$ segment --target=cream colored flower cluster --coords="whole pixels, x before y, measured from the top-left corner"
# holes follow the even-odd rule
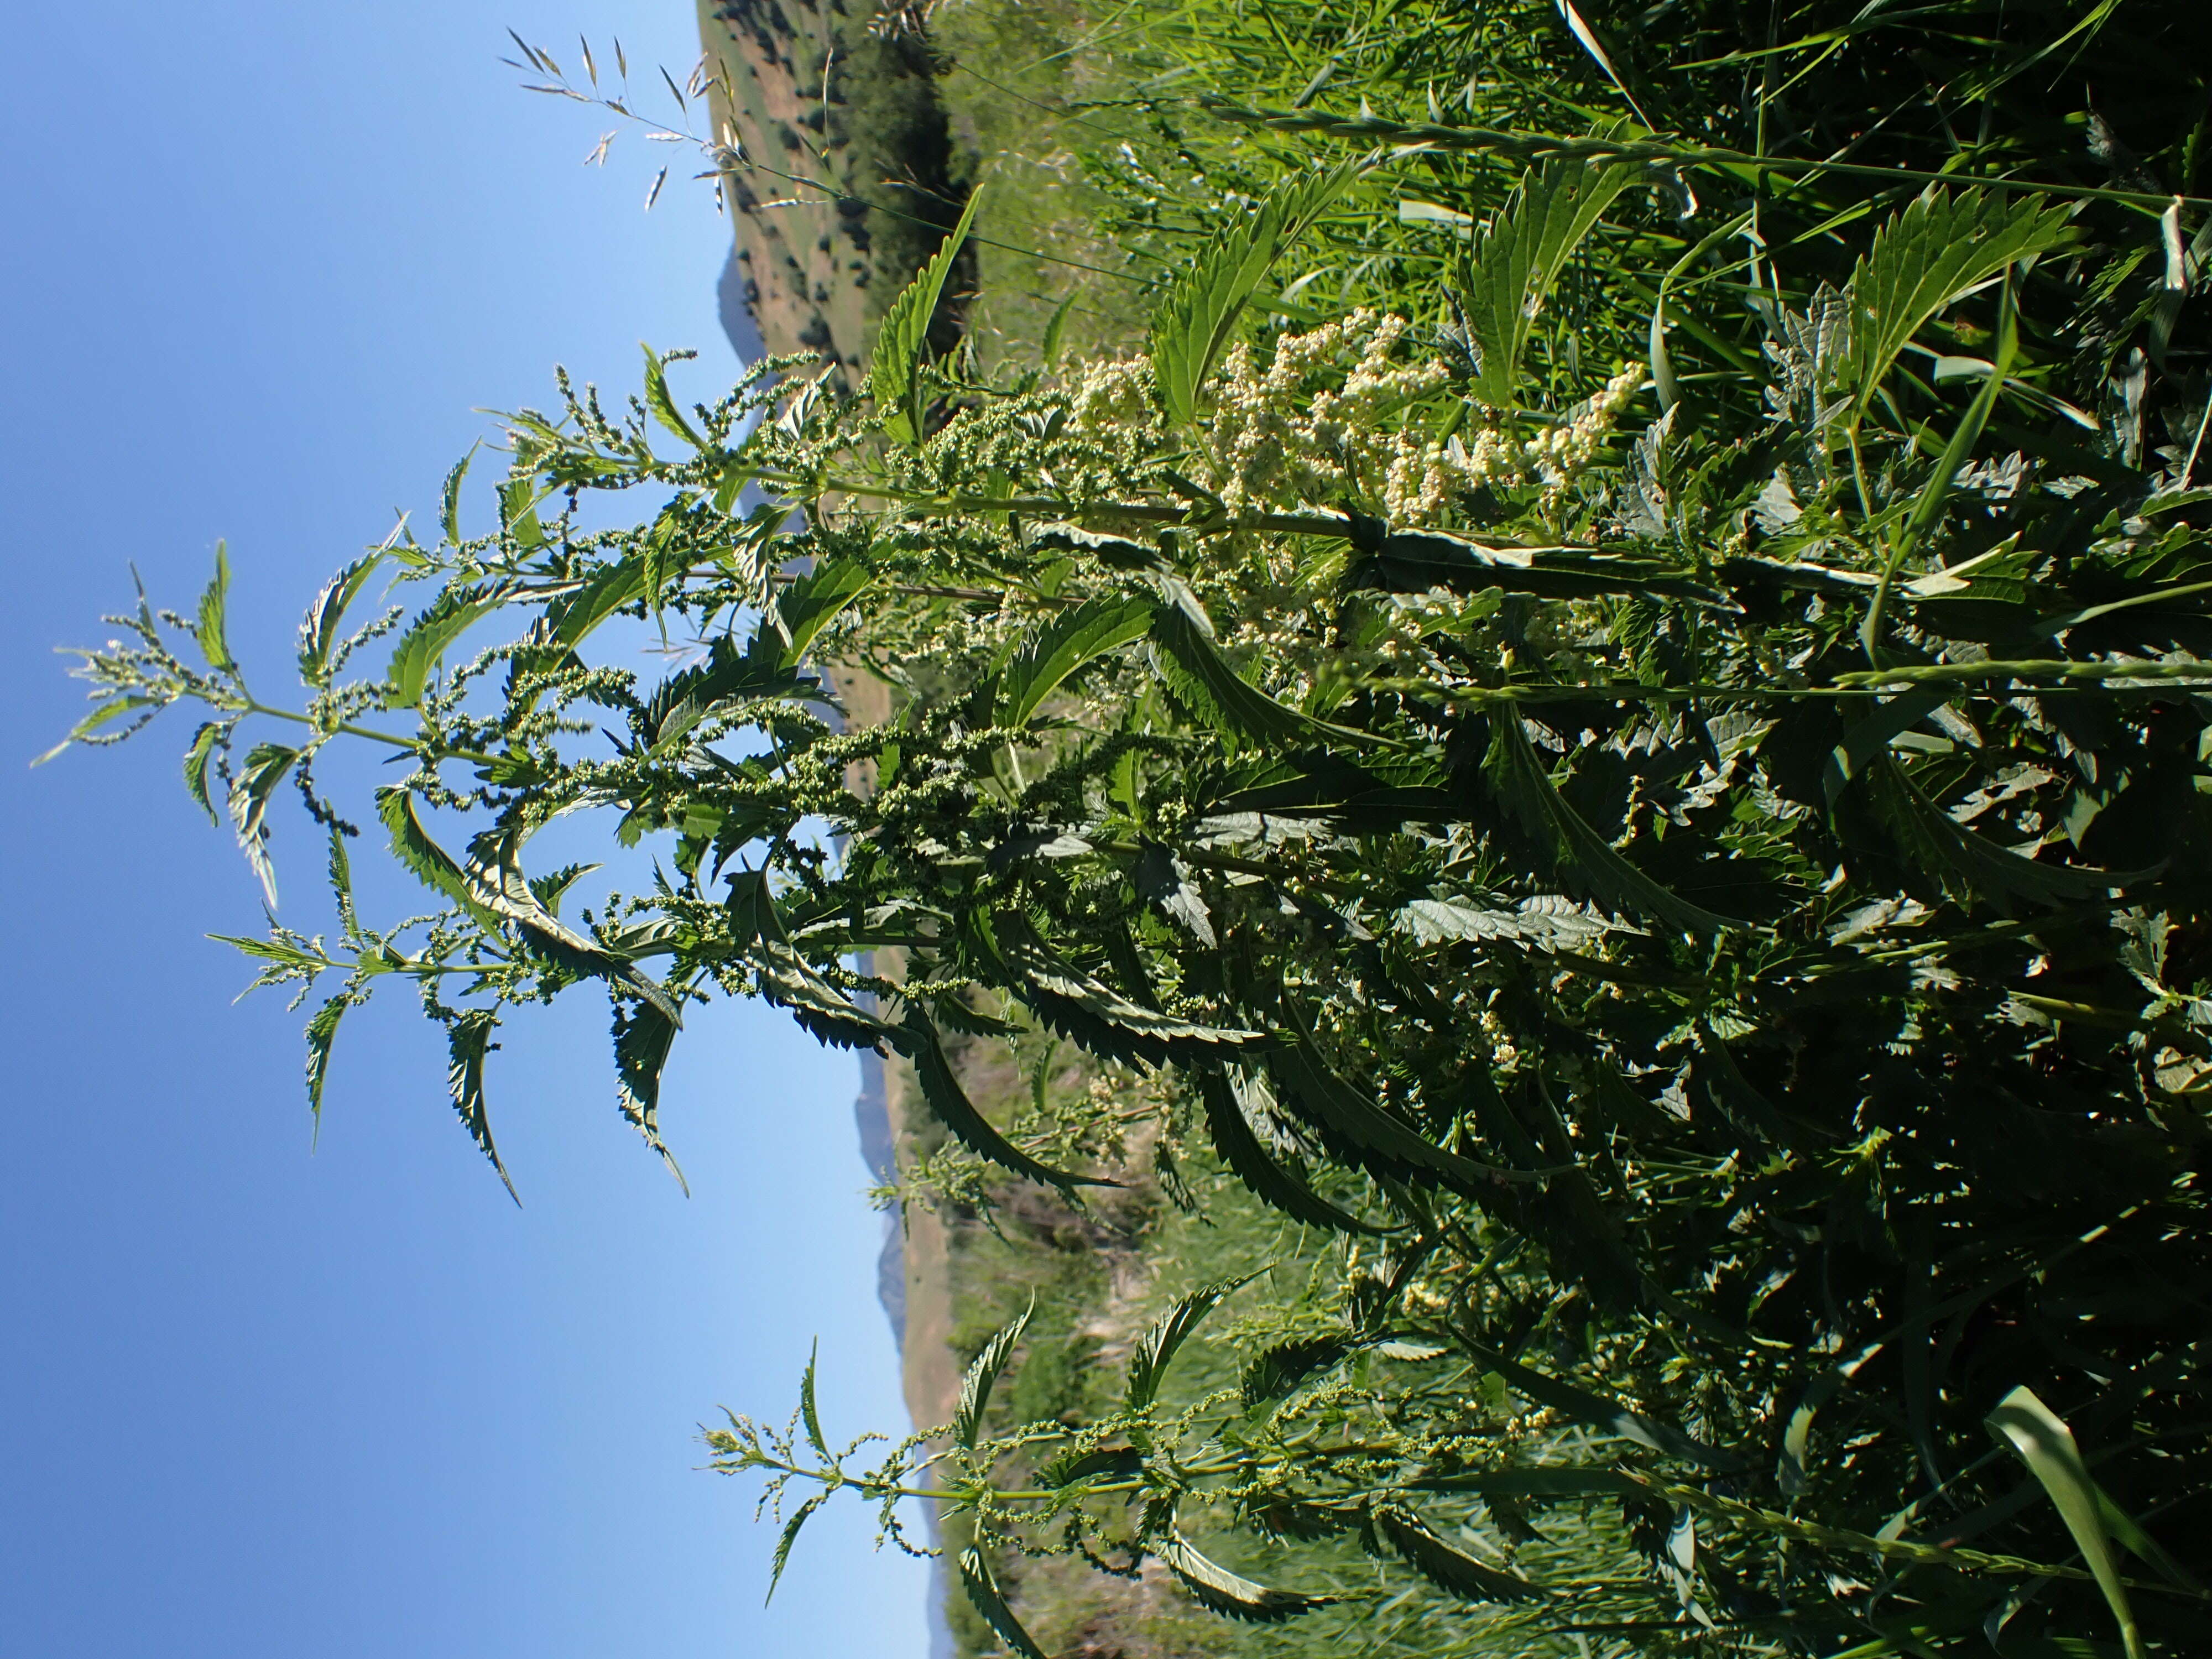
[[[1154,396],[1154,374],[1148,356],[1123,359],[1095,359],[1085,363],[1073,392],[1069,422],[1078,431],[1094,435],[1109,435],[1125,440],[1158,432],[1158,415]]]
[[[1207,446],[1212,484],[1236,515],[1263,504],[1380,495],[1389,517],[1402,521],[1421,501],[1431,467],[1419,441],[1385,423],[1406,404],[1437,388],[1449,376],[1441,362],[1395,364],[1389,360],[1408,325],[1405,319],[1362,308],[1315,330],[1281,336],[1263,371],[1249,343],[1233,347],[1211,386],[1212,409]],[[1331,378],[1348,356],[1339,386],[1315,389],[1316,379]],[[1428,512],[1442,505],[1444,483],[1439,477]]]

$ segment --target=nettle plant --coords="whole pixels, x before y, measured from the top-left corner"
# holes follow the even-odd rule
[[[400,535],[326,587],[301,630],[302,706],[279,710],[249,694],[223,635],[222,570],[195,617],[123,617],[131,642],[84,655],[97,704],[76,736],[109,742],[176,702],[203,707],[186,781],[265,869],[268,811],[289,779],[327,833],[340,931],[240,940],[269,983],[308,994],[311,1097],[346,1009],[403,981],[451,1035],[453,1104],[495,1165],[483,1061],[502,1009],[583,988],[611,1001],[623,1113],[658,1148],[658,1079],[686,1009],[718,994],[764,997],[823,1040],[902,1056],[926,1103],[974,1157],[1070,1195],[1115,1179],[1107,1126],[987,1120],[946,1059],[946,1035],[1046,1028],[1097,1060],[1158,1076],[1157,1134],[1211,1152],[1268,1206],[1346,1243],[1335,1286],[1251,1349],[1237,1390],[1163,1404],[1169,1362],[1231,1284],[1194,1291],[1138,1345],[1121,1411],[1091,1422],[992,1425],[988,1402],[1020,1325],[976,1358],[958,1416],[863,1469],[823,1439],[811,1395],[787,1433],[740,1420],[710,1437],[720,1467],[805,1486],[778,1555],[828,1495],[927,1496],[973,1519],[963,1582],[1007,1644],[1035,1656],[997,1577],[1015,1551],[1076,1553],[1123,1574],[1155,1557],[1206,1607],[1256,1620],[1303,1614],[1332,1598],[1265,1586],[1198,1552],[1200,1527],[1285,1547],[1341,1538],[1407,1565],[1482,1632],[1558,1631],[1631,1644],[1912,1652],[2116,1624],[2130,1654],[2180,1643],[2207,1618],[2204,1297],[2212,1291],[2198,1178],[2212,1053],[2204,719],[2212,628],[2197,447],[2145,445],[2142,398],[2094,433],[2061,393],[2064,319],[2099,277],[2074,208],[2023,191],[1940,186],[1863,225],[1847,283],[1798,287],[1729,207],[1647,271],[1727,368],[1679,378],[1656,325],[1650,363],[1569,375],[1543,302],[1616,204],[1680,168],[1608,138],[1562,142],[1464,243],[1435,314],[1243,328],[1276,253],[1365,187],[1360,166],[1293,174],[1206,247],[1164,297],[1144,354],[981,384],[921,349],[957,237],[887,316],[866,398],[841,402],[776,362],[717,404],[679,409],[659,356],[624,416],[564,385],[558,415],[515,414],[496,534],[461,535],[455,474],[437,546]],[[659,855],[650,887],[564,915],[578,871],[532,869],[532,835],[586,809]],[[380,929],[355,913],[348,848],[374,838],[432,893],[432,913]],[[341,739],[410,762],[349,822],[312,769]],[[593,657],[595,630],[617,616],[653,622],[690,657],[656,682]],[[886,724],[844,729],[817,664],[867,669],[896,691]],[[1939,314],[1990,349],[1933,382],[1902,362]],[[384,570],[429,592],[410,618],[345,631],[349,608]],[[629,527],[586,531],[581,503],[629,491],[652,504]]]

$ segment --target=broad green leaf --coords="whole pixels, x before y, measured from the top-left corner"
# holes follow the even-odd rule
[[[1473,1350],[1484,1364],[1500,1374],[1515,1392],[1650,1449],[1719,1471],[1733,1471],[1742,1468],[1741,1459],[1703,1443],[1677,1428],[1634,1411],[1616,1399],[1605,1396],[1527,1367],[1499,1352],[1476,1346]]]
[[[325,1001],[310,1019],[306,1029],[307,1052],[306,1065],[307,1090],[316,1133],[319,1132],[321,1111],[331,1050],[343,1014],[351,1001],[343,992]]]
[[[1019,1659],[1048,1659],[1008,1606],[983,1555],[972,1546],[963,1550],[957,1560],[958,1576],[965,1594],[988,1626]]]
[[[467,1010],[453,1018],[448,1024],[449,1054],[448,1088],[456,1112],[475,1142],[490,1162],[519,1207],[519,1194],[497,1152],[489,1120],[484,1086],[484,1067],[487,1053],[497,1046],[489,1040],[499,1022],[489,1011]]]
[[[870,363],[870,390],[885,432],[896,443],[918,447],[922,438],[921,362],[939,297],[980,207],[981,191],[972,191],[957,226],[945,238],[936,254],[893,302],[884,316]]]
[[[1492,741],[1483,769],[1500,800],[1552,854],[1560,878],[1577,884],[1599,902],[1642,915],[1677,931],[1702,933],[1742,927],[1744,924],[1683,900],[1637,869],[1592,829],[1559,793],[1535,752],[1516,710],[1500,709],[1492,720]]]
[[[1303,1614],[1336,1602],[1340,1598],[1326,1595],[1310,1595],[1267,1587],[1243,1577],[1203,1555],[1178,1534],[1171,1534],[1154,1547],[1154,1553],[1200,1603],[1213,1612],[1248,1622],[1271,1623]]]
[[[1168,1369],[1180,1348],[1200,1322],[1226,1297],[1266,1270],[1260,1269],[1200,1286],[1182,1297],[1153,1322],[1137,1343],[1131,1357],[1124,1401],[1130,1413],[1143,1413],[1153,1404]]]
[[[640,343],[645,362],[644,378],[646,406],[655,419],[672,434],[682,438],[696,449],[704,450],[708,444],[675,404],[667,384],[665,368],[668,359],[656,353],[649,345]]]
[[[460,501],[463,485],[478,446],[472,444],[468,453],[449,471],[444,483],[441,498],[441,526],[447,542],[458,547],[462,541],[459,520]]]
[[[1152,902],[1204,947],[1210,950],[1218,946],[1210,913],[1202,895],[1181,861],[1163,844],[1146,842],[1131,870],[1132,882],[1139,896]]]
[[[772,1558],[771,1572],[765,1601],[771,1601],[776,1588],[800,1531],[807,1519],[828,1500],[832,1493],[825,1489],[806,1498],[792,1515],[781,1530]],[[808,1375],[811,1381],[811,1361]]]
[[[1200,1073],[1200,1089],[1210,1137],[1224,1164],[1264,1203],[1304,1224],[1348,1233],[1380,1236],[1387,1231],[1362,1222],[1320,1196],[1273,1155],[1253,1128],[1237,1100],[1234,1086],[1224,1073],[1217,1069]]]
[[[1055,367],[1059,361],[1067,317],[1074,304],[1074,297],[1072,294],[1055,308],[1042,334],[1040,349],[1041,360],[1047,368]]]
[[[1267,1060],[1279,1095],[1312,1122],[1404,1171],[1437,1180],[1471,1195],[1488,1194],[1499,1183],[1542,1182],[1551,1172],[1514,1170],[1473,1160],[1435,1145],[1413,1126],[1389,1112],[1334,1073],[1306,1038],[1270,1052]]]
[[[688,1195],[688,1184],[658,1128],[657,1110],[661,1077],[678,1028],[666,1012],[649,1001],[629,1007],[617,1002],[614,1014],[613,1049],[617,1068],[617,1105],[623,1116],[661,1158]]]
[[[226,629],[226,603],[230,575],[225,544],[219,540],[216,550],[214,574],[198,602],[195,636],[204,658],[212,668],[222,672],[234,672],[237,667],[228,644]]]
[[[774,609],[776,625],[787,644],[781,658],[784,667],[794,666],[801,661],[812,641],[871,584],[873,572],[860,562],[842,560],[822,563],[787,586],[776,598]]]
[[[1372,1515],[1378,1529],[1425,1578],[1449,1595],[1468,1601],[1529,1601],[1545,1599],[1546,1590],[1528,1580],[1481,1562],[1445,1541],[1411,1510],[1389,1504],[1376,1506]]]
[[[1316,1371],[1334,1364],[1350,1351],[1351,1345],[1343,1339],[1331,1336],[1291,1340],[1269,1346],[1248,1363],[1240,1375],[1239,1393],[1242,1403],[1248,1410],[1290,1394]]]
[[[1978,899],[2008,916],[2021,902],[2048,908],[2103,898],[2112,890],[2143,878],[2145,872],[2106,872],[2026,858],[1961,825],[1928,797],[1894,760],[1886,754],[1876,757],[1865,773],[1875,810],[1893,835],[1904,856],[1931,883],[1962,905]]]
[[[545,610],[543,628],[559,646],[573,649],[605,620],[644,597],[644,574],[642,556],[632,555],[598,569],[573,593]]]
[[[816,1375],[819,1341],[810,1351],[810,1357],[802,1374],[800,1390],[800,1415],[808,1443],[820,1457],[827,1461],[832,1456],[820,1423],[817,1397]]]
[[[1541,895],[1525,900],[1512,910],[1482,907],[1455,901],[1429,899],[1412,900],[1398,912],[1395,930],[1421,946],[1445,942],[1513,942],[1543,950],[1583,950],[1610,933],[1641,931],[1559,896]]]
[[[210,765],[219,750],[227,746],[234,726],[228,722],[210,721],[199,726],[182,763],[184,777],[189,794],[205,811],[211,823],[220,823],[212,800],[209,778]]]
[[[966,1372],[952,1425],[954,1438],[960,1446],[972,1450],[976,1444],[994,1382],[1025,1330],[1034,1305],[994,1334],[978,1353]]]
[[[1373,739],[1317,720],[1279,702],[1240,676],[1186,607],[1176,603],[1163,603],[1154,607],[1149,631],[1156,668],[1168,685],[1194,712],[1224,735],[1250,744],[1322,743],[1332,739]]]
[[[735,639],[726,635],[716,638],[705,660],[667,677],[637,715],[641,739],[656,753],[671,753],[699,724],[730,707],[753,699],[781,696],[799,690],[805,682],[778,660],[771,641],[769,652],[762,653],[756,647],[740,650]]]
[[[1460,305],[1480,360],[1468,391],[1474,399],[1492,408],[1510,409],[1516,404],[1521,362],[1541,308],[1568,260],[1620,192],[1636,179],[1638,171],[1632,164],[1555,157],[1528,174],[1502,211],[1477,237],[1467,254]]]
[[[1171,426],[1188,427],[1196,419],[1201,389],[1232,338],[1240,317],[1279,254],[1340,198],[1361,169],[1358,162],[1285,179],[1271,189],[1253,210],[1237,216],[1214,235],[1160,301],[1152,321],[1151,352],[1158,398]]]
[[[1117,1187],[1121,1183],[1105,1179],[1078,1176],[1042,1164],[1008,1140],[971,1103],[945,1053],[935,1030],[918,1007],[909,1007],[903,1025],[888,1029],[890,1038],[912,1062],[926,1104],[945,1127],[968,1150],[1024,1177],[1069,1192],[1080,1186]]]
[[[2142,1659],[2145,1651],[2126,1590],[2114,1560],[2096,1486],[2088,1474],[2069,1428],[2025,1385],[2009,1392],[1985,1420],[1994,1437],[2020,1457],[2051,1498],[2114,1614],[2128,1659]]]
[[[2068,208],[2048,206],[2044,198],[1968,188],[1955,192],[1933,186],[1877,231],[1871,247],[1857,262],[1847,287],[1851,330],[1841,367],[1845,387],[1863,411],[1906,345],[1935,315],[1966,292],[2024,258],[2052,248],[2069,238],[2072,215]]]
[[[241,849],[263,886],[269,907],[275,909],[277,901],[273,866],[267,855],[266,814],[272,794],[300,758],[300,750],[266,742],[253,746],[233,780],[227,805]]]
[[[326,685],[344,614],[380,564],[384,555],[379,551],[348,565],[325,586],[302,620],[297,653],[301,678],[306,684],[316,686]]]
[[[422,699],[429,677],[449,647],[473,624],[499,609],[506,601],[506,594],[495,587],[461,586],[447,588],[421,614],[398,641],[387,672],[384,706],[394,709],[416,707]]]
[[[1154,605],[1150,599],[1132,597],[1095,599],[1060,613],[1030,635],[1003,670],[999,684],[999,723],[1012,726],[1025,726],[1044,700],[1087,663],[1146,635],[1152,625]]]
[[[1265,1040],[1261,1032],[1206,1025],[1138,1005],[1039,945],[1024,941],[1007,945],[1005,959],[1021,978],[1016,992],[1049,1024],[1095,1054],[1158,1066],[1176,1057],[1190,1060],[1212,1059]]]

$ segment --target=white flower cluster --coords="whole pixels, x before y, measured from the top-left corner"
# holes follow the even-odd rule
[[[1127,359],[1096,359],[1085,363],[1073,394],[1069,416],[1071,427],[1085,434],[1127,439],[1155,433],[1159,421],[1154,398],[1154,374],[1149,357],[1139,356]]]
[[[1249,344],[1233,348],[1212,386],[1213,409],[1208,445],[1213,485],[1236,514],[1258,504],[1366,497],[1396,526],[1416,526],[1436,520],[1454,489],[1539,483],[1556,491],[1589,465],[1645,378],[1641,366],[1626,368],[1562,422],[1524,441],[1503,429],[1494,411],[1481,410],[1484,425],[1470,446],[1457,436],[1435,442],[1395,423],[1402,409],[1447,382],[1449,371],[1437,360],[1395,364],[1391,360],[1409,325],[1405,319],[1360,308],[1336,322],[1279,337],[1263,372]],[[1352,360],[1334,388],[1324,383],[1348,356]]]

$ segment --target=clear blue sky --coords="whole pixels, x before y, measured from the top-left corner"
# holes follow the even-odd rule
[[[176,781],[183,719],[115,750],[23,769],[82,708],[52,646],[99,641],[137,564],[157,600],[189,606],[222,536],[235,566],[231,639],[265,681],[281,684],[298,612],[325,574],[387,529],[395,506],[430,514],[443,471],[487,426],[471,408],[549,401],[555,361],[614,389],[634,385],[639,339],[702,349],[682,393],[706,396],[734,367],[714,313],[726,233],[703,186],[672,182],[650,216],[639,210],[652,167],[684,154],[619,137],[605,171],[579,167],[602,125],[589,111],[514,90],[504,24],[556,49],[619,33],[633,65],[689,65],[697,46],[687,0],[76,1],[11,10],[0,264],[7,744],[0,744],[7,1100],[0,1146],[0,1652],[28,1659],[210,1656],[921,1656],[925,1571],[870,1545],[873,1522],[851,1504],[817,1517],[771,1609],[760,1607],[773,1537],[738,1484],[700,1473],[696,1425],[722,1404],[781,1418],[817,1334],[831,1432],[904,1428],[851,1110],[856,1067],[755,1005],[697,1019],[676,1051],[664,1117],[693,1183],[688,1201],[615,1115],[604,1003],[582,995],[508,1036],[492,1071],[500,1142],[527,1206],[514,1206],[453,1119],[432,1038],[404,1000],[348,1018],[316,1152],[302,1097],[298,1018],[265,995],[234,1006],[245,965],[205,933],[255,929],[256,890],[234,848],[190,808]],[[306,825],[280,826],[289,921],[322,927]]]

